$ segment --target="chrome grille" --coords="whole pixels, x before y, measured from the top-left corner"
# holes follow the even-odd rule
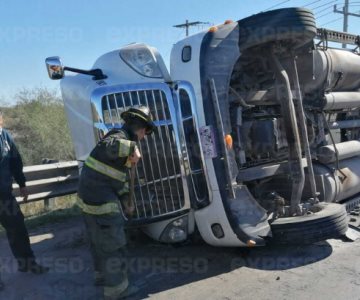
[[[163,90],[138,90],[115,93],[103,96],[101,105],[102,105],[103,118],[105,123],[108,128],[121,126],[123,122],[120,116],[122,112],[133,106],[141,105],[145,105],[149,107],[157,127],[153,134],[144,138],[139,144],[139,149],[143,157],[137,165],[136,174],[135,198],[136,208],[136,219],[141,219],[154,217],[180,210],[184,205],[184,194],[182,182],[180,163],[177,149],[175,136],[166,95]]]

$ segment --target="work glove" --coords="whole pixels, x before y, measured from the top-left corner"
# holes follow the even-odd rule
[[[131,168],[132,164],[137,164],[141,157],[141,154],[137,146],[135,146],[134,151],[131,155],[129,155],[127,160],[125,164],[125,165],[127,168]]]
[[[122,197],[121,198],[121,202],[123,209],[123,211],[125,215],[128,219],[131,219],[134,214],[135,210],[135,209],[134,205],[129,203],[129,194],[127,194]]]
[[[135,146],[133,154],[132,153],[129,157],[130,162],[133,164],[137,164],[141,157],[140,151],[139,150],[137,146]]]
[[[128,219],[132,218],[133,215],[135,211],[135,207],[133,205],[129,205],[127,202],[125,205],[124,203],[124,212],[126,216]]]
[[[23,197],[23,202],[27,202],[29,194],[29,193],[26,187],[20,187],[20,196]]]

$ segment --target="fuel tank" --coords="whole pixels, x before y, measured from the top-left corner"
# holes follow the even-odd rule
[[[306,94],[307,93],[314,93],[320,91],[325,92],[329,90],[333,92],[340,91],[357,91],[360,87],[360,56],[357,54],[347,50],[335,49],[330,49],[324,50],[318,49],[313,51],[313,77],[307,76],[302,77],[307,79],[302,86]],[[309,56],[303,57],[304,61],[302,64],[300,56],[298,63],[300,71],[302,68],[304,72],[309,72]]]
[[[352,158],[339,161],[339,166],[340,172],[335,168],[335,164],[330,164],[326,165],[319,163],[314,163],[313,165],[317,189],[320,193],[319,197],[321,201],[332,202],[337,202],[351,197],[360,192],[360,157],[358,156]],[[303,197],[308,198],[312,196],[308,193],[310,190],[310,186],[308,180],[306,180]]]
[[[332,144],[325,146],[320,147],[317,152],[317,159],[321,162],[319,163],[326,164],[335,163],[336,159],[340,160],[340,161],[354,157],[359,155],[360,153],[360,141],[356,140],[351,140],[353,141],[348,141],[336,144],[335,147]]]

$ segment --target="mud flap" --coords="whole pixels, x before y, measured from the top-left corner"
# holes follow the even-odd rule
[[[270,226],[267,220],[268,218],[266,210],[262,208],[254,198],[245,185],[234,185],[235,199],[227,199],[231,221],[234,230],[240,240],[246,244],[249,244],[249,239],[255,242],[258,247],[265,244],[264,237],[272,237]]]

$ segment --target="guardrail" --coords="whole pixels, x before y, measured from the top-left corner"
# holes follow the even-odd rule
[[[45,200],[57,197],[76,193],[78,184],[79,174],[78,170],[79,166],[77,161],[71,161],[67,162],[62,162],[50,164],[37,165],[24,167],[24,171],[27,181],[26,185],[29,193],[28,202],[33,202],[41,200]],[[13,184],[14,194],[20,204],[24,203],[22,197],[19,196],[19,187],[17,184]]]

